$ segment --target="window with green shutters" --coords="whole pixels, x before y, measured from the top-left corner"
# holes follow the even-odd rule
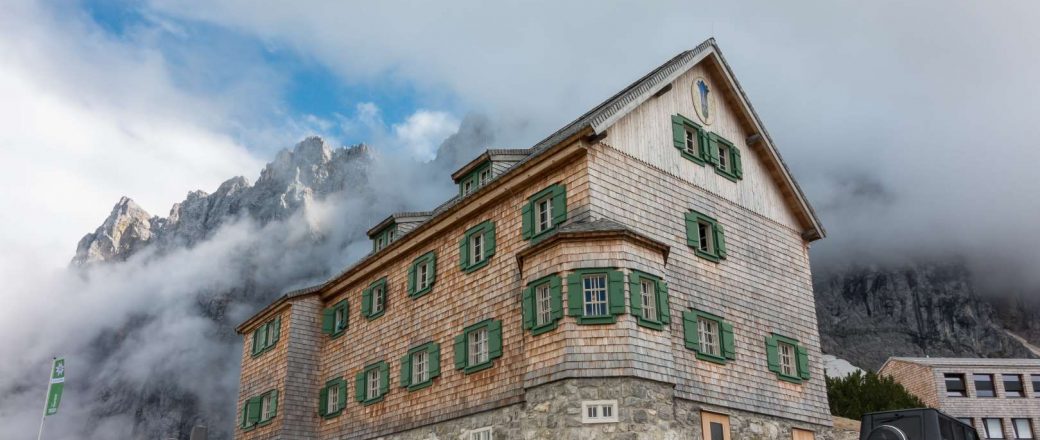
[[[456,369],[468,374],[483,370],[492,367],[494,360],[502,356],[502,333],[501,320],[487,319],[464,329],[463,333],[457,336],[454,341],[454,360]]]
[[[708,140],[708,144],[709,160],[718,174],[723,176],[730,180],[735,181],[742,179],[742,162],[739,149],[731,142],[716,134],[712,133],[707,136]]]
[[[495,223],[489,220],[468,229],[460,243],[460,269],[467,273],[470,273],[486,266],[495,253],[496,242],[495,233]]]
[[[699,310],[694,309],[683,312],[684,342],[686,348],[695,351],[698,359],[721,364],[725,364],[729,360],[735,359],[735,344],[733,326],[721,317]]]
[[[436,252],[430,251],[414,260],[409,269],[408,274],[408,295],[413,298],[417,298],[429,293],[432,289],[435,281],[436,269]]]
[[[551,331],[557,328],[558,321],[563,317],[562,294],[562,279],[556,274],[552,274],[530,282],[524,291],[522,300],[523,306],[524,328],[531,331],[532,335],[537,335]]]
[[[560,184],[555,184],[535,194],[528,199],[528,203],[522,207],[522,237],[526,240],[532,239],[536,240],[547,235],[556,230],[556,227],[567,219],[567,203],[565,186]]]
[[[685,221],[688,246],[694,249],[696,255],[709,261],[718,262],[727,257],[726,243],[724,229],[713,217],[691,210],[685,214]]]
[[[328,381],[320,391],[319,396],[319,415],[326,419],[332,418],[341,414],[346,406],[347,391],[346,381],[341,377],[339,377]]]
[[[624,314],[626,309],[624,290],[624,278],[622,272],[613,268],[578,269],[569,274],[567,279],[568,303],[568,315],[575,317],[579,324],[608,324],[616,322],[616,316]]]
[[[489,183],[492,177],[492,173],[491,162],[486,162],[475,169],[458,181],[459,187],[459,195],[464,197]]]
[[[400,385],[410,391],[425,388],[433,384],[433,380],[440,376],[440,345],[434,341],[419,346],[411,348],[401,360],[400,379]]]
[[[373,252],[377,252],[390,245],[397,237],[397,225],[393,223],[391,224],[374,235],[373,242]]]
[[[322,333],[330,335],[333,339],[344,333],[348,326],[348,322],[349,308],[347,300],[342,300],[333,306],[323,310],[322,323]]]
[[[676,149],[678,149],[682,156],[700,165],[706,164],[709,156],[708,149],[710,142],[708,132],[703,129],[700,125],[689,119],[679,114],[672,115],[673,144]]]
[[[667,284],[659,277],[633,269],[629,275],[629,289],[631,313],[636,317],[638,325],[657,330],[663,330],[670,322],[670,311]]]
[[[799,383],[810,378],[808,351],[797,340],[773,333],[765,339],[767,351],[767,362],[769,370],[777,374],[778,379],[794,383]]]
[[[247,431],[270,423],[277,416],[278,400],[278,389],[273,389],[265,393],[248,399],[243,403],[240,427]]]
[[[280,337],[280,326],[281,320],[279,316],[258,327],[253,333],[251,351],[253,358],[259,355],[275,346]]]
[[[386,277],[384,277],[370,284],[368,288],[364,289],[362,293],[362,315],[369,320],[377,318],[383,315],[386,311],[388,294]]]
[[[355,399],[363,405],[370,405],[382,401],[389,390],[389,364],[383,360],[369,365],[356,375],[355,392]]]

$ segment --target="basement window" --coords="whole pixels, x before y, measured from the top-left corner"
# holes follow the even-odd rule
[[[468,432],[467,440],[493,440],[493,431],[492,427],[486,427],[473,430]]]
[[[600,401],[582,401],[582,423],[586,424],[609,423],[618,423],[618,405],[617,400],[604,400]]]

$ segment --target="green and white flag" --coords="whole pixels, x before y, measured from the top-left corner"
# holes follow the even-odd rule
[[[52,371],[49,383],[49,390],[47,396],[47,401],[46,405],[45,416],[56,415],[62,396],[65,377],[65,360],[62,358],[55,358],[52,365]]]

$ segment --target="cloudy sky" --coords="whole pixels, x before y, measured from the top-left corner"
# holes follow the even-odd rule
[[[294,2],[243,0],[217,1],[11,1],[0,18],[0,163],[6,165],[1,175],[0,276],[16,280],[30,268],[64,267],[80,237],[97,226],[120,195],[131,196],[151,213],[162,215],[191,189],[213,190],[220,181],[237,174],[252,179],[275,152],[310,134],[320,134],[341,145],[362,142],[426,159],[469,113],[483,113],[495,120],[509,145],[529,145],[681,50],[715,36],[832,235],[819,252],[894,254],[937,248],[1034,258],[1039,241],[1034,226],[1040,207],[1033,166],[1040,158],[1036,147],[1040,68],[1037,2],[1024,1],[862,2],[554,2]]]

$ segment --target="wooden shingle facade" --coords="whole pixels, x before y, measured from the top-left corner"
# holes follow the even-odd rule
[[[532,148],[523,150],[490,150],[451,177],[460,185],[459,196],[430,212],[392,216],[369,233],[375,240],[396,224],[408,225],[362,260],[323,284],[287,294],[238,327],[244,338],[237,439],[300,438],[312,439],[427,438],[475,440],[525,438],[750,438],[752,432],[776,433],[781,438],[825,438],[829,422],[807,247],[824,232],[712,40],[679,55]],[[266,326],[277,321],[281,332],[271,345]]]

